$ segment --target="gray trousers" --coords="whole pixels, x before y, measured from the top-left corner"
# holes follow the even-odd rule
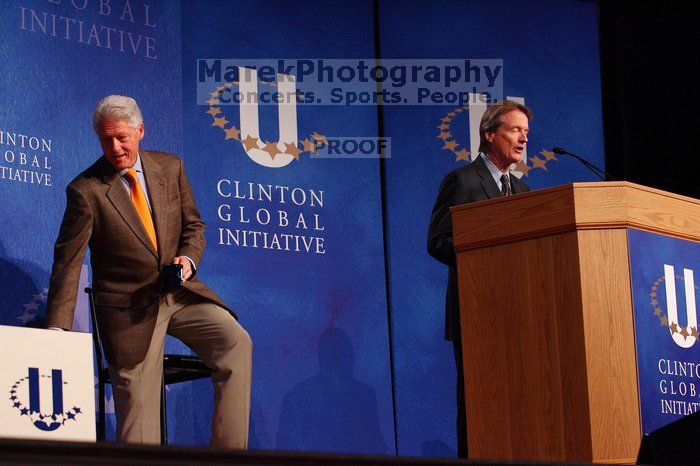
[[[117,440],[128,443],[160,444],[160,402],[164,347],[166,333],[176,337],[193,350],[212,371],[212,380],[214,391],[214,408],[210,446],[246,450],[248,441],[252,358],[252,343],[248,334],[228,311],[182,288],[170,294],[159,305],[157,322],[145,360],[134,367],[116,368],[110,367],[117,421]]]

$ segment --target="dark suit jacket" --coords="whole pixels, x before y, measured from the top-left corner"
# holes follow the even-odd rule
[[[96,312],[107,360],[116,367],[132,366],[144,360],[155,326],[158,307],[153,305],[162,299],[163,285],[161,274],[162,267],[176,256],[186,255],[199,265],[205,247],[204,224],[195,205],[194,198],[181,161],[177,156],[163,153],[139,150],[150,199],[159,250],[155,250],[116,170],[102,157],[72,181],[67,188],[67,205],[56,244],[47,305],[46,326],[71,329],[81,268],[86,246],[90,247]],[[194,276],[184,284],[187,289],[231,311],[216,294]]]
[[[445,339],[450,340],[456,340],[460,337],[459,310],[459,297],[455,255],[450,207],[463,204],[500,197],[501,192],[483,160],[480,155],[471,163],[450,172],[442,181],[432,213],[428,233],[427,247],[429,254],[449,267],[448,283],[446,293],[445,316]],[[514,194],[521,193],[529,190],[528,186],[511,174],[510,176],[511,186]]]

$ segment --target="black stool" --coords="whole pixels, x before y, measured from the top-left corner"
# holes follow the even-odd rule
[[[201,359],[195,356],[191,356],[172,354],[165,354],[163,362],[163,381],[161,387],[160,426],[161,445],[168,445],[167,424],[167,414],[166,385],[211,377],[211,369],[204,364]],[[97,424],[97,437],[99,441],[105,441],[105,385],[111,382],[108,367],[105,367],[102,350],[102,342],[97,322],[92,288],[88,287],[84,291],[88,294],[91,320],[93,328],[93,342],[96,355],[98,378],[99,414]]]

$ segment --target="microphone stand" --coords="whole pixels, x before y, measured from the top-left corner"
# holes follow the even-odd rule
[[[597,167],[591,163],[579,156],[559,147],[553,147],[551,151],[558,155],[568,155],[578,160],[591,171],[603,181],[607,179],[614,181],[620,181],[615,178],[603,170]]]

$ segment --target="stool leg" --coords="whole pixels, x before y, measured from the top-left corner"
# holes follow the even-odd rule
[[[97,439],[102,442],[105,440],[106,434],[106,424],[105,401],[105,382],[104,377],[101,372],[98,377],[98,394],[99,398],[98,403],[99,414],[98,418],[97,435]]]
[[[161,445],[165,446],[168,445],[167,420],[167,405],[166,392],[165,375],[165,371],[163,371],[163,375],[161,389],[161,403],[160,416],[161,420],[160,424],[161,438]]]

